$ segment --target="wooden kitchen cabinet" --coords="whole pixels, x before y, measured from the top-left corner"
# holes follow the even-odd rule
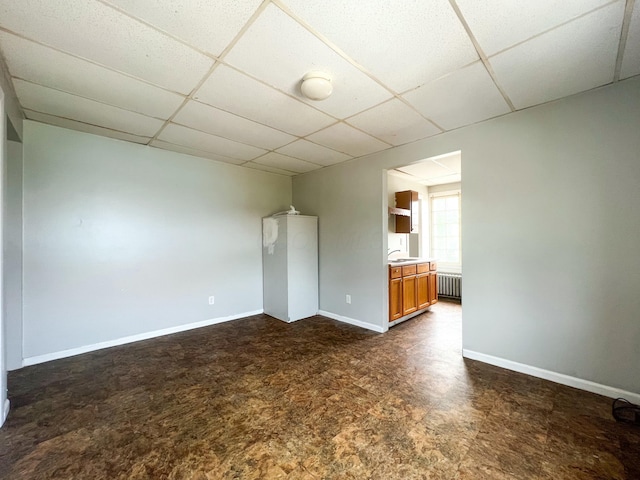
[[[416,264],[416,271],[417,275],[416,280],[416,285],[417,307],[418,310],[426,308],[430,305],[429,282],[430,262],[425,263]]]
[[[417,299],[417,290],[416,275],[410,275],[402,278],[402,298],[403,302],[402,309],[403,316],[414,312],[418,310]]]
[[[390,267],[390,278],[393,279],[401,278],[402,276],[402,268],[400,267]]]
[[[417,265],[413,264],[413,265],[402,266],[402,308],[403,316],[415,312],[417,309],[416,286],[416,281]]]
[[[416,264],[400,266],[389,266],[389,321],[395,321],[406,315],[425,309],[437,302],[437,274],[435,270],[435,262],[424,262]]]
[[[418,192],[408,190],[410,191],[395,192],[396,209],[397,208],[409,211],[409,216],[396,215],[396,233],[417,233],[418,229]]]
[[[431,304],[431,300],[429,288],[429,283],[430,275],[431,274],[427,273],[417,275],[416,280],[417,309],[427,308]]]
[[[435,271],[431,271],[428,275],[428,279],[429,287],[428,289],[429,293],[429,305],[432,305],[438,302],[438,291],[437,287],[438,285],[437,278],[437,274]]]
[[[402,307],[402,278],[391,278],[389,284],[389,298],[390,320],[391,321],[395,320],[403,316]]]

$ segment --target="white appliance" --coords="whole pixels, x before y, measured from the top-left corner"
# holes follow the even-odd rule
[[[318,311],[318,252],[317,217],[300,215],[280,215],[263,219],[263,277],[264,313],[286,322],[290,322],[316,315]]]

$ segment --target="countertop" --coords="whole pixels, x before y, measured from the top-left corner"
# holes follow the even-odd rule
[[[392,259],[388,260],[388,265],[395,267],[399,266],[410,265],[421,263],[432,262],[436,262],[435,259],[423,257],[424,258],[412,257],[402,257],[404,258],[411,259],[406,261],[399,261],[396,259]]]

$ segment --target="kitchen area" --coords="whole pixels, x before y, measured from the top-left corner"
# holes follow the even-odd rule
[[[460,151],[428,159],[405,167],[389,170],[387,178],[388,210],[387,272],[388,281],[389,327],[410,319],[428,310],[430,306],[438,302],[439,294],[457,301],[461,301],[461,281],[462,273],[460,241],[461,232],[460,219],[460,198],[461,192]]]
[[[411,190],[394,192],[393,203],[389,202],[389,236],[396,241],[399,248],[391,249],[388,254],[389,327],[405,321],[423,312],[438,301],[437,278],[437,263],[435,259],[429,258],[424,255],[421,243],[421,218],[422,211],[419,191]]]

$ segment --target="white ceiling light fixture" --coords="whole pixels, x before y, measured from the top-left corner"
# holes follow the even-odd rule
[[[308,73],[303,77],[301,85],[301,91],[304,96],[312,100],[319,101],[327,98],[332,94],[333,89],[330,76],[323,72],[314,71]]]

